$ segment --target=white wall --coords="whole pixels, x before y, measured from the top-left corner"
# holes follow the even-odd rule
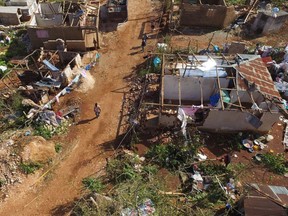
[[[202,83],[203,93],[203,97],[204,101],[209,101],[209,97],[214,93],[217,91],[218,87],[217,80],[216,78],[188,77],[182,77],[180,78],[181,86],[181,99],[184,100],[200,101],[201,99],[201,90],[199,81],[203,82]],[[164,78],[164,99],[178,100],[179,96],[178,92],[179,90],[179,86],[178,77],[173,75],[165,75]],[[222,88],[227,88],[228,86],[229,80],[225,78],[220,78],[220,84]]]

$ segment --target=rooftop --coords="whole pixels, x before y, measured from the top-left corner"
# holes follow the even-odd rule
[[[257,89],[258,90],[267,97],[268,96],[269,97],[281,99],[281,97],[278,91],[275,86],[271,76],[265,64],[260,57],[256,56],[254,59],[242,62],[240,65],[235,67],[235,69],[239,72],[240,76],[238,76],[237,80],[239,89],[247,90],[249,89],[249,85],[251,85],[255,84]],[[246,81],[245,80],[245,79],[248,81],[248,86]]]
[[[287,216],[287,212],[285,208],[286,207],[288,206],[288,188],[283,186],[262,185],[256,184],[250,184],[254,190],[250,191],[248,196],[245,198],[244,203],[244,207],[245,215],[248,216],[269,216],[277,216]]]

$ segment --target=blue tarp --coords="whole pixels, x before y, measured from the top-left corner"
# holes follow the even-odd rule
[[[220,94],[218,93],[216,94],[215,94],[211,96],[210,97],[210,104],[215,107],[216,105],[217,107],[217,104],[220,98]]]
[[[43,60],[43,63],[53,72],[57,72],[60,70],[58,68],[53,65],[47,60]]]
[[[155,57],[153,61],[154,67],[159,67],[157,66],[161,63],[161,59],[159,57]]]

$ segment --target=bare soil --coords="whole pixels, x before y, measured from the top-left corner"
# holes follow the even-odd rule
[[[142,0],[140,1],[129,1],[129,21],[121,25],[117,31],[108,24],[101,25],[104,29],[100,62],[91,72],[95,80],[94,88],[85,94],[78,92],[71,93],[70,97],[80,97],[82,101],[81,108],[81,119],[78,125],[72,126],[68,135],[63,138],[59,137],[59,141],[64,143],[64,152],[59,157],[43,175],[39,172],[29,177],[20,185],[14,187],[5,202],[1,203],[0,210],[0,215],[32,215],[65,215],[69,213],[74,201],[83,195],[81,180],[86,177],[96,173],[101,174],[107,158],[113,154],[113,146],[116,138],[122,133],[120,113],[123,93],[128,90],[126,79],[135,69],[137,65],[143,63],[145,53],[140,54],[141,37],[143,33],[149,31],[149,21],[155,14],[150,0]],[[283,46],[288,40],[288,30],[287,26],[280,33],[253,39],[244,40],[239,37],[229,35],[226,41],[226,33],[218,30],[212,43],[220,46],[227,41],[244,41],[252,46],[258,42],[262,42],[268,45],[274,45]],[[209,33],[197,34],[186,36],[181,35],[173,37],[172,44],[176,47],[187,47],[190,39],[195,44],[196,39],[200,49],[205,49],[213,33]],[[287,185],[287,180],[271,174],[259,168],[247,171],[246,181],[256,180],[255,181]],[[283,131],[283,126],[276,127],[272,133],[275,139],[269,146],[277,152],[276,148],[280,143]],[[251,160],[251,154],[244,152],[237,153],[238,157],[231,163]],[[99,103],[103,110],[99,119],[94,118],[93,108],[95,102]],[[157,40],[150,38],[148,42],[148,49],[152,49]],[[209,157],[217,156],[218,153],[206,151]],[[145,146],[138,146],[145,152]],[[175,185],[170,185],[171,189],[176,189]]]
[[[82,179],[86,177],[101,171],[106,163],[105,159],[113,154],[112,146],[121,129],[119,125],[119,113],[121,108],[123,93],[128,90],[125,79],[134,71],[134,67],[143,62],[143,54],[139,54],[142,34],[146,29],[144,24],[153,14],[151,1],[147,0],[141,0],[141,8],[138,1],[133,1],[129,2],[129,21],[124,24],[115,32],[107,32],[103,34],[102,48],[100,51],[101,57],[99,65],[96,66],[91,73],[95,78],[95,83],[94,88],[85,94],[74,92],[69,97],[80,97],[82,101],[81,110],[81,119],[78,125],[72,126],[69,133],[63,140],[58,141],[65,141],[64,152],[64,156],[60,157],[59,162],[55,161],[50,171],[42,179],[39,173],[27,178],[22,185],[13,188],[5,202],[1,204],[0,211],[0,215],[64,215],[70,211],[74,200],[80,197],[82,193]],[[95,102],[99,103],[102,109],[101,115],[99,119],[94,119],[93,107]],[[151,38],[150,43],[154,43]]]

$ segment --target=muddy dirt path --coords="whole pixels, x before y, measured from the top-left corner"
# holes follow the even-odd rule
[[[129,21],[121,26],[117,32],[112,32],[104,33],[103,42],[105,44],[100,52],[101,56],[100,63],[96,68],[93,74],[96,80],[94,88],[86,94],[81,96],[83,102],[82,107],[82,114],[80,124],[72,127],[67,137],[67,142],[71,142],[71,146],[74,145],[70,152],[55,168],[47,180],[35,183],[35,178],[29,182],[29,187],[24,187],[27,182],[15,189],[6,202],[2,203],[0,209],[0,215],[30,215],[64,215],[70,211],[70,207],[74,200],[82,194],[81,187],[81,183],[82,179],[102,169],[105,164],[105,158],[112,154],[111,144],[115,138],[119,121],[119,114],[122,102],[123,91],[127,90],[124,78],[129,75],[135,66],[143,61],[143,54],[135,53],[139,48],[136,49],[141,43],[140,37],[143,32],[144,23],[152,13],[150,0],[129,1]],[[91,120],[94,116],[93,109],[94,102],[100,103],[102,110],[100,118]]]

